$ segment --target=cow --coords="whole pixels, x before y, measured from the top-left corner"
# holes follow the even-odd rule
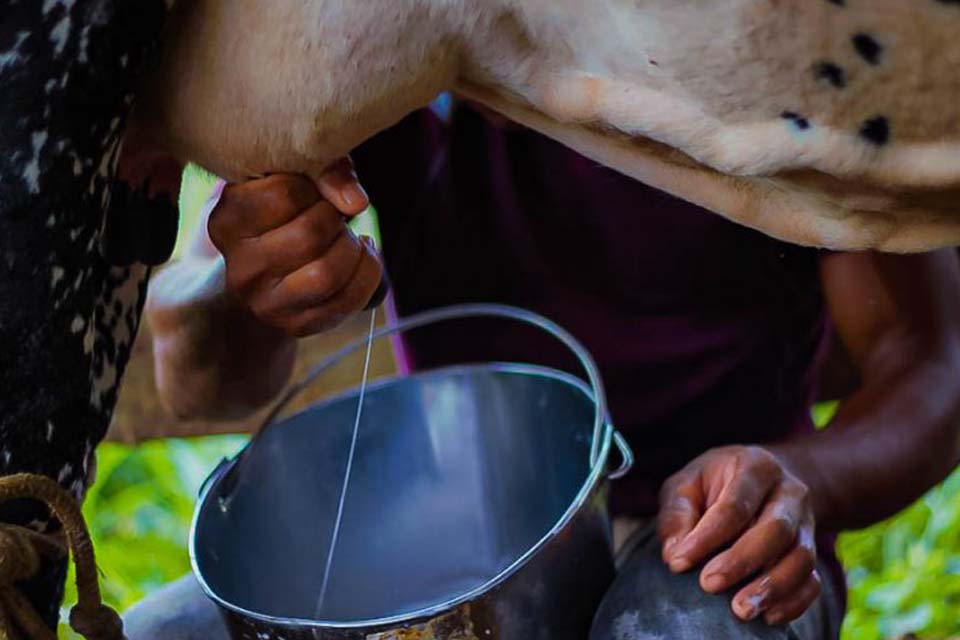
[[[960,241],[960,88],[954,68],[960,7],[956,2],[757,0],[408,0],[353,2],[345,0],[288,0],[268,6],[257,0],[180,0],[175,4],[159,73],[147,83],[134,124],[150,144],[235,181],[280,170],[316,176],[335,159],[446,90],[468,97],[626,174],[783,240],[838,249],[922,250]]]

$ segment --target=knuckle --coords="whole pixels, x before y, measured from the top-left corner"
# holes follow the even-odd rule
[[[765,448],[757,446],[748,447],[746,456],[748,465],[757,471],[769,475],[775,476],[779,475],[781,468],[779,463],[775,456]]]
[[[247,305],[252,313],[260,320],[279,327],[283,324],[279,317],[279,310],[277,306],[263,296],[253,296],[247,300]]]
[[[688,500],[681,496],[673,496],[671,499],[663,503],[662,511],[666,514],[684,514],[690,511],[690,504]]]
[[[760,461],[770,456],[766,449],[757,445],[750,445],[743,448],[742,452],[745,457],[753,461]]]
[[[336,238],[341,231],[339,213],[333,215],[327,209],[328,205],[318,205],[310,209],[298,219],[301,235],[309,239],[313,246],[317,248],[328,248]]]
[[[811,591],[812,599],[819,597],[822,592],[822,582],[818,574],[815,570],[811,577]]]
[[[684,483],[678,486],[676,494],[681,497],[689,503],[693,503],[695,501],[698,494],[698,490],[693,481],[692,482]]]
[[[801,571],[805,573],[815,572],[816,562],[816,554],[810,549],[802,546],[797,548],[796,557]]]
[[[772,535],[779,539],[791,539],[795,538],[797,531],[797,523],[793,518],[786,514],[779,514],[770,519],[768,526],[772,529]]]
[[[752,506],[749,500],[745,497],[741,496],[730,499],[726,504],[726,509],[729,515],[739,521],[744,521],[749,519],[753,514]]]
[[[689,492],[688,483],[684,478],[674,476],[666,481],[661,487],[660,496],[660,504],[668,506],[675,502],[679,498],[683,498]]]
[[[244,298],[247,299],[255,284],[255,278],[253,272],[249,270],[244,270],[233,267],[228,263],[226,268],[225,283],[227,290]]]
[[[305,222],[311,229],[328,233],[339,226],[341,215],[330,203],[324,200],[315,204],[306,210],[304,214]]]
[[[663,482],[659,494],[661,502],[666,502],[676,491],[679,481],[677,476],[672,476]]]
[[[332,270],[324,260],[316,260],[305,267],[305,277],[311,289],[319,294],[326,294],[332,289],[334,280]]]
[[[783,478],[780,490],[790,495],[801,497],[807,496],[810,492],[808,485],[794,474],[790,472],[785,472]]]
[[[316,198],[312,196],[312,186],[303,176],[277,175],[267,178],[259,188],[257,194],[260,200],[261,205],[277,210],[300,209]]]
[[[317,194],[314,186],[308,179],[302,176],[286,176],[286,180],[283,182],[284,192],[284,197],[286,202],[293,205],[297,208],[301,208],[306,206],[317,199]]]
[[[811,513],[813,504],[809,486],[798,480],[789,478],[779,486],[778,492],[780,495],[780,503],[786,508],[797,511],[801,514],[807,514]]]
[[[300,263],[308,263],[319,259],[323,256],[324,250],[320,237],[313,229],[299,225],[300,229],[289,237],[288,244],[279,248],[286,256],[294,257]]]
[[[290,187],[282,176],[276,176],[277,179],[271,181],[263,186],[259,194],[265,206],[276,209],[286,207],[290,205],[291,197]]]

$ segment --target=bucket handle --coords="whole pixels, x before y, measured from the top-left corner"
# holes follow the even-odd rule
[[[633,455],[624,438],[614,430],[608,412],[605,393],[598,367],[590,354],[574,336],[554,322],[536,313],[507,305],[479,303],[449,306],[420,313],[403,319],[392,325],[376,329],[369,339],[375,340],[385,336],[451,320],[488,317],[512,320],[527,324],[546,332],[558,340],[574,353],[586,373],[595,404],[593,435],[590,452],[590,464],[593,469],[598,462],[603,444],[608,439],[612,439],[621,453],[622,465],[609,474],[608,478],[615,479],[625,476],[633,466]],[[366,346],[368,338],[362,337],[346,345],[314,366],[297,382],[286,391],[263,421],[261,432],[269,427],[289,403],[294,398],[326,371],[345,357]]]
[[[613,431],[613,440],[621,456],[621,465],[616,469],[607,474],[608,480],[618,480],[624,477],[630,472],[634,465],[634,455],[629,445],[623,435],[617,431]]]

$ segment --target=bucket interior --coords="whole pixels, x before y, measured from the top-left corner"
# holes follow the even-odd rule
[[[567,512],[590,475],[589,454],[596,408],[586,386],[569,375],[543,368],[509,365],[481,365],[440,370],[371,385],[367,391],[350,485],[327,594],[320,620],[350,623],[409,615],[450,601],[489,583],[537,544]],[[317,605],[357,404],[356,392],[313,407],[273,426],[251,445],[229,500],[224,503],[222,477],[211,485],[199,506],[192,543],[196,569],[209,591],[230,607],[272,617],[302,620],[317,620]]]

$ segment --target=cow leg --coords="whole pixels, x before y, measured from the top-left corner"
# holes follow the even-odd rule
[[[92,474],[93,450],[105,433],[117,394],[117,389],[138,325],[149,270],[141,264],[113,268],[99,250],[122,130],[131,106],[136,79],[153,53],[165,11],[163,0],[0,0],[0,300],[0,474],[31,472],[49,475],[81,499]],[[61,597],[64,566],[49,566],[22,588],[50,625],[55,624]],[[34,503],[0,505],[0,519],[46,531],[50,526],[45,509]]]

